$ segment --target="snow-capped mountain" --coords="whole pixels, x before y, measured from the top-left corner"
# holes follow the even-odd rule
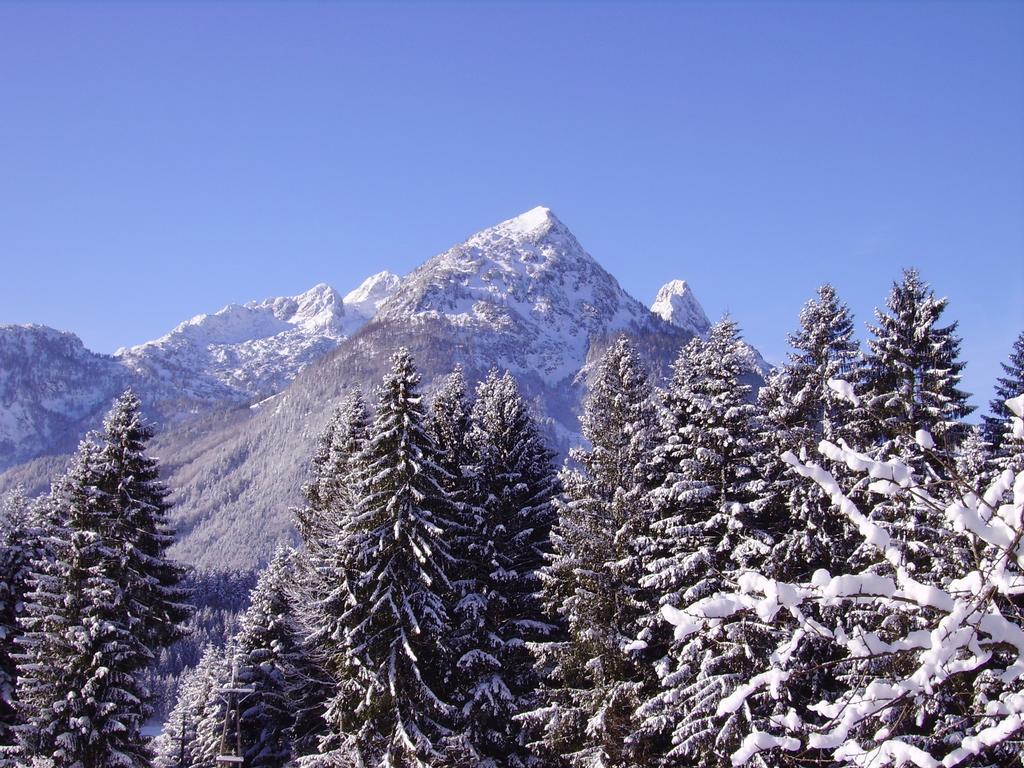
[[[695,335],[705,337],[711,324],[693,291],[686,281],[676,279],[667,283],[660,288],[651,307],[652,312],[671,324],[689,331]]]
[[[349,313],[364,320],[368,320],[374,316],[380,307],[397,289],[401,281],[400,277],[388,271],[382,271],[369,277],[358,287],[347,294],[344,298],[344,306]]]
[[[413,353],[427,390],[459,363],[470,381],[483,377],[492,366],[512,371],[537,411],[553,447],[562,452],[578,440],[578,415],[592,365],[617,334],[629,334],[656,378],[664,378],[679,348],[709,325],[692,292],[681,281],[668,285],[655,313],[633,298],[588,254],[564,224],[547,208],[537,208],[480,232],[428,261],[402,279],[386,272],[374,275],[343,298],[323,284],[297,296],[236,305],[186,321],[161,339],[118,352],[116,357],[96,356],[107,369],[96,375],[112,383],[95,397],[104,407],[126,382],[135,386],[162,426],[155,445],[175,494],[174,516],[181,536],[176,551],[185,560],[212,568],[242,568],[264,561],[281,539],[293,536],[290,508],[300,503],[311,447],[336,402],[353,386],[361,386],[370,401],[395,349],[405,346]],[[15,479],[39,486],[52,466],[28,464],[0,475],[0,492]],[[38,358],[28,350],[9,357],[34,368]]]
[[[362,326],[368,318],[367,304],[385,299],[397,284],[397,277],[385,272],[374,276],[350,294],[352,301],[347,303],[332,287],[322,283],[300,295],[227,306],[215,313],[199,315],[181,324],[160,339],[118,351],[116,355],[127,367],[156,383],[168,383],[178,391],[186,391],[197,399],[227,399],[239,402],[264,398],[282,390],[304,366],[321,357]]]
[[[83,422],[95,421],[109,405],[113,397],[129,383],[130,376],[114,358],[90,352],[76,335],[37,325],[0,325],[0,470],[38,455],[43,448],[61,452],[71,450],[81,436]]]
[[[119,350],[112,356],[89,352],[76,335],[37,325],[0,325],[0,470],[39,455],[69,451],[89,428],[97,427],[99,418],[119,392],[130,385],[142,396],[150,417],[165,425],[257,401],[282,391],[305,366],[327,354],[366,323],[377,303],[383,302],[398,285],[398,277],[382,271],[353,291],[349,304],[332,288],[322,283],[299,295],[226,306],[215,313],[196,316],[157,340]]]
[[[547,208],[539,207],[476,234],[463,243],[428,260],[405,279],[376,317],[377,322],[392,324],[410,322],[445,324],[453,338],[464,338],[475,354],[521,375],[535,376],[551,386],[577,375],[595,339],[628,330],[636,332],[657,322],[648,310],[620,287],[617,281],[584,250],[569,230]]]

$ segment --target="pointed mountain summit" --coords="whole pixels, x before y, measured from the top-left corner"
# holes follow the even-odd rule
[[[380,306],[398,289],[402,279],[389,271],[381,271],[369,277],[359,286],[344,297],[344,303],[346,310],[366,319],[373,318]]]
[[[711,324],[693,291],[686,281],[677,279],[669,282],[661,287],[651,307],[652,312],[668,322],[702,337],[706,336]]]
[[[473,336],[472,346],[487,358],[519,375],[538,374],[549,386],[575,375],[584,363],[593,342],[619,331],[637,331],[652,325],[651,313],[623,290],[615,278],[601,267],[582,247],[567,227],[547,208],[538,207],[470,236],[466,241],[428,260],[404,279],[400,287],[378,314],[377,321],[394,323],[412,318],[449,325],[457,336]]]

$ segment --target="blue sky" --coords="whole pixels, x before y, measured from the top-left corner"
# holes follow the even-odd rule
[[[183,318],[236,301],[296,293],[324,280],[344,292],[380,268],[402,273],[477,230],[540,204],[549,206],[633,295],[645,302],[671,277],[689,280],[710,316],[729,310],[768,358],[779,360],[800,308],[821,281],[832,281],[863,324],[904,266],[914,265],[950,302],[949,317],[961,321],[968,387],[987,403],[992,381],[1024,321],[1024,7],[1018,3],[800,3],[228,4],[0,4],[0,322],[37,322],[76,331],[91,348],[107,352],[163,334]]]

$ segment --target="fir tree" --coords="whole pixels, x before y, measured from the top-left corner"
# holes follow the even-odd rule
[[[757,413],[748,401],[749,387],[741,383],[742,350],[735,322],[726,318],[713,326],[706,341],[692,340],[677,361],[667,397],[669,434],[657,457],[665,476],[650,496],[657,516],[653,526],[657,553],[644,584],[661,595],[655,614],[646,621],[651,629],[643,636],[656,658],[662,688],[638,709],[649,738],[668,733],[673,745],[663,759],[665,765],[727,765],[726,756],[738,742],[748,712],[718,712],[718,703],[737,687],[758,658],[775,648],[771,630],[759,622],[747,620],[723,623],[708,632],[679,639],[666,639],[660,608],[685,605],[724,589],[738,570],[759,567],[768,556],[779,521],[767,514],[764,484],[757,471]]]
[[[291,551],[279,549],[260,577],[250,596],[250,607],[242,614],[240,630],[233,643],[239,670],[239,683],[253,691],[241,701],[242,742],[246,764],[255,768],[272,768],[285,765],[291,757],[291,732],[294,721],[289,694],[290,683],[296,672],[305,666],[299,632],[292,614],[288,586],[295,579]]]
[[[800,313],[800,329],[787,338],[792,350],[785,365],[774,370],[758,395],[764,416],[762,436],[764,461],[762,473],[770,484],[769,492],[786,508],[789,521],[788,529],[776,544],[771,557],[765,565],[767,573],[776,578],[791,579],[806,578],[819,568],[833,569],[836,563],[844,563],[856,545],[855,532],[845,518],[832,508],[830,499],[818,486],[807,483],[779,458],[786,450],[800,456],[815,452],[821,440],[858,442],[851,425],[855,417],[852,404],[837,397],[828,382],[855,378],[858,349],[853,334],[853,320],[846,305],[840,302],[832,285],[824,284],[818,290],[818,296],[807,303]]]
[[[353,598],[339,618],[335,641],[341,643],[359,698],[355,702],[351,686],[336,693],[327,714],[335,734],[334,746],[341,761],[344,750],[354,750],[364,766],[426,766],[440,758],[442,742],[450,733],[448,726],[454,710],[438,693],[439,671],[446,667],[450,629],[446,606],[448,583],[446,572],[452,561],[444,535],[450,524],[451,505],[441,484],[445,472],[437,465],[437,450],[426,429],[426,417],[418,387],[420,378],[407,351],[402,349],[394,357],[392,370],[383,382],[370,436],[358,459],[364,479],[364,494],[347,520],[340,546],[352,555],[347,563]]]
[[[557,502],[558,521],[552,536],[554,552],[543,573],[545,602],[551,612],[563,618],[568,636],[562,641],[538,646],[543,667],[550,668],[545,705],[528,716],[542,727],[544,752],[564,756],[569,764],[583,766],[624,766],[645,763],[658,745],[637,735],[636,707],[653,693],[657,683],[651,663],[634,652],[643,616],[654,598],[649,588],[642,586],[651,517],[646,495],[651,481],[650,457],[657,440],[656,413],[648,379],[627,338],[616,339],[601,359],[582,415],[582,430],[590,448],[574,450],[562,475],[564,493]]]
[[[217,768],[214,760],[218,751],[221,733],[219,717],[223,714],[220,690],[228,678],[229,670],[222,649],[207,644],[196,667],[186,671],[180,679],[177,698],[161,733],[153,742],[154,768]]]
[[[461,711],[463,759],[481,766],[526,766],[534,763],[516,715],[531,705],[538,680],[527,643],[542,638],[549,631],[539,598],[538,568],[542,565],[553,514],[551,502],[557,484],[549,453],[512,376],[492,371],[478,387],[466,444],[471,448],[471,476],[475,484],[471,504],[462,505],[464,526],[459,538],[461,559],[458,602],[455,609],[456,692]]]
[[[155,653],[187,633],[185,622],[192,612],[183,583],[184,571],[166,556],[166,550],[174,541],[174,532],[168,521],[168,490],[160,479],[157,461],[145,453],[147,443],[153,436],[152,429],[143,422],[140,400],[129,390],[118,398],[105,418],[100,439],[100,474],[96,481],[103,500],[112,507],[107,514],[112,528],[104,532],[116,546],[119,559],[119,585],[124,592],[126,609],[141,622],[136,630],[143,645]]]
[[[149,755],[139,730],[146,718],[148,692],[140,683],[140,671],[148,662],[151,654],[142,642],[145,626],[122,583],[120,542],[110,536],[120,523],[111,512],[116,508],[102,487],[107,465],[101,448],[88,440],[81,445],[73,465],[53,493],[63,522],[47,544],[53,557],[41,563],[32,576],[20,642],[25,651],[19,658],[18,698],[24,721],[16,730],[23,756],[48,755],[54,768],[105,768],[111,766],[148,766]]]
[[[982,417],[984,436],[996,456],[1000,454],[1011,414],[1004,401],[1016,397],[1024,392],[1024,332],[1022,332],[1015,341],[1007,362],[1001,363],[1004,375],[997,380],[994,396],[989,405],[990,413]]]
[[[16,702],[18,639],[22,632],[19,620],[23,613],[26,596],[29,590],[32,562],[45,556],[42,543],[44,521],[39,513],[39,504],[31,502],[19,486],[0,500],[0,747],[8,747],[14,744],[14,733],[12,729],[19,721]]]
[[[938,325],[949,301],[944,298],[939,299],[915,269],[904,270],[902,283],[894,283],[886,302],[888,313],[876,310],[877,325],[868,327],[874,337],[869,339],[859,394],[865,404],[864,417],[859,426],[862,440],[872,434],[883,440],[893,440],[918,429],[925,429],[931,433],[939,449],[950,455],[963,435],[961,419],[973,410],[967,403],[968,394],[958,388],[964,364],[959,360],[960,340],[956,333],[957,324]]]

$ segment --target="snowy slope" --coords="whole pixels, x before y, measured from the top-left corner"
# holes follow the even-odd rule
[[[703,337],[707,334],[711,324],[693,291],[686,281],[677,279],[669,282],[661,287],[650,310],[667,322],[690,331],[694,334]]]
[[[450,326],[452,334],[474,338],[474,349],[517,374],[537,374],[551,385],[576,375],[585,362],[592,342],[620,331],[651,328],[658,321],[583,249],[571,232],[547,208],[539,207],[478,233],[461,244],[432,258],[408,276],[377,317],[378,322],[440,321]]]
[[[89,352],[77,336],[38,325],[0,325],[0,470],[35,456],[46,450],[60,452],[71,450],[81,435],[83,423],[96,420],[118,392],[130,382],[130,375],[114,358]]]
[[[353,292],[351,308],[330,285],[320,284],[300,295],[234,305],[187,320],[160,339],[118,351],[113,357],[89,352],[75,335],[41,326],[0,325],[0,470],[33,457],[69,451],[124,388],[131,385],[141,395],[150,417],[166,425],[266,398],[285,389],[304,366],[324,356],[365,323],[377,303],[384,301],[397,286],[398,278],[386,272],[373,276]]]
[[[152,380],[172,383],[200,399],[211,397],[243,401],[264,398],[282,390],[302,368],[334,348],[366,322],[365,307],[369,300],[358,292],[372,293],[372,298],[380,302],[394,286],[391,273],[379,273],[351,294],[354,298],[350,309],[333,287],[321,283],[300,295],[227,306],[215,313],[199,315],[179,325],[164,337],[135,347],[119,350],[117,356],[127,367]]]

